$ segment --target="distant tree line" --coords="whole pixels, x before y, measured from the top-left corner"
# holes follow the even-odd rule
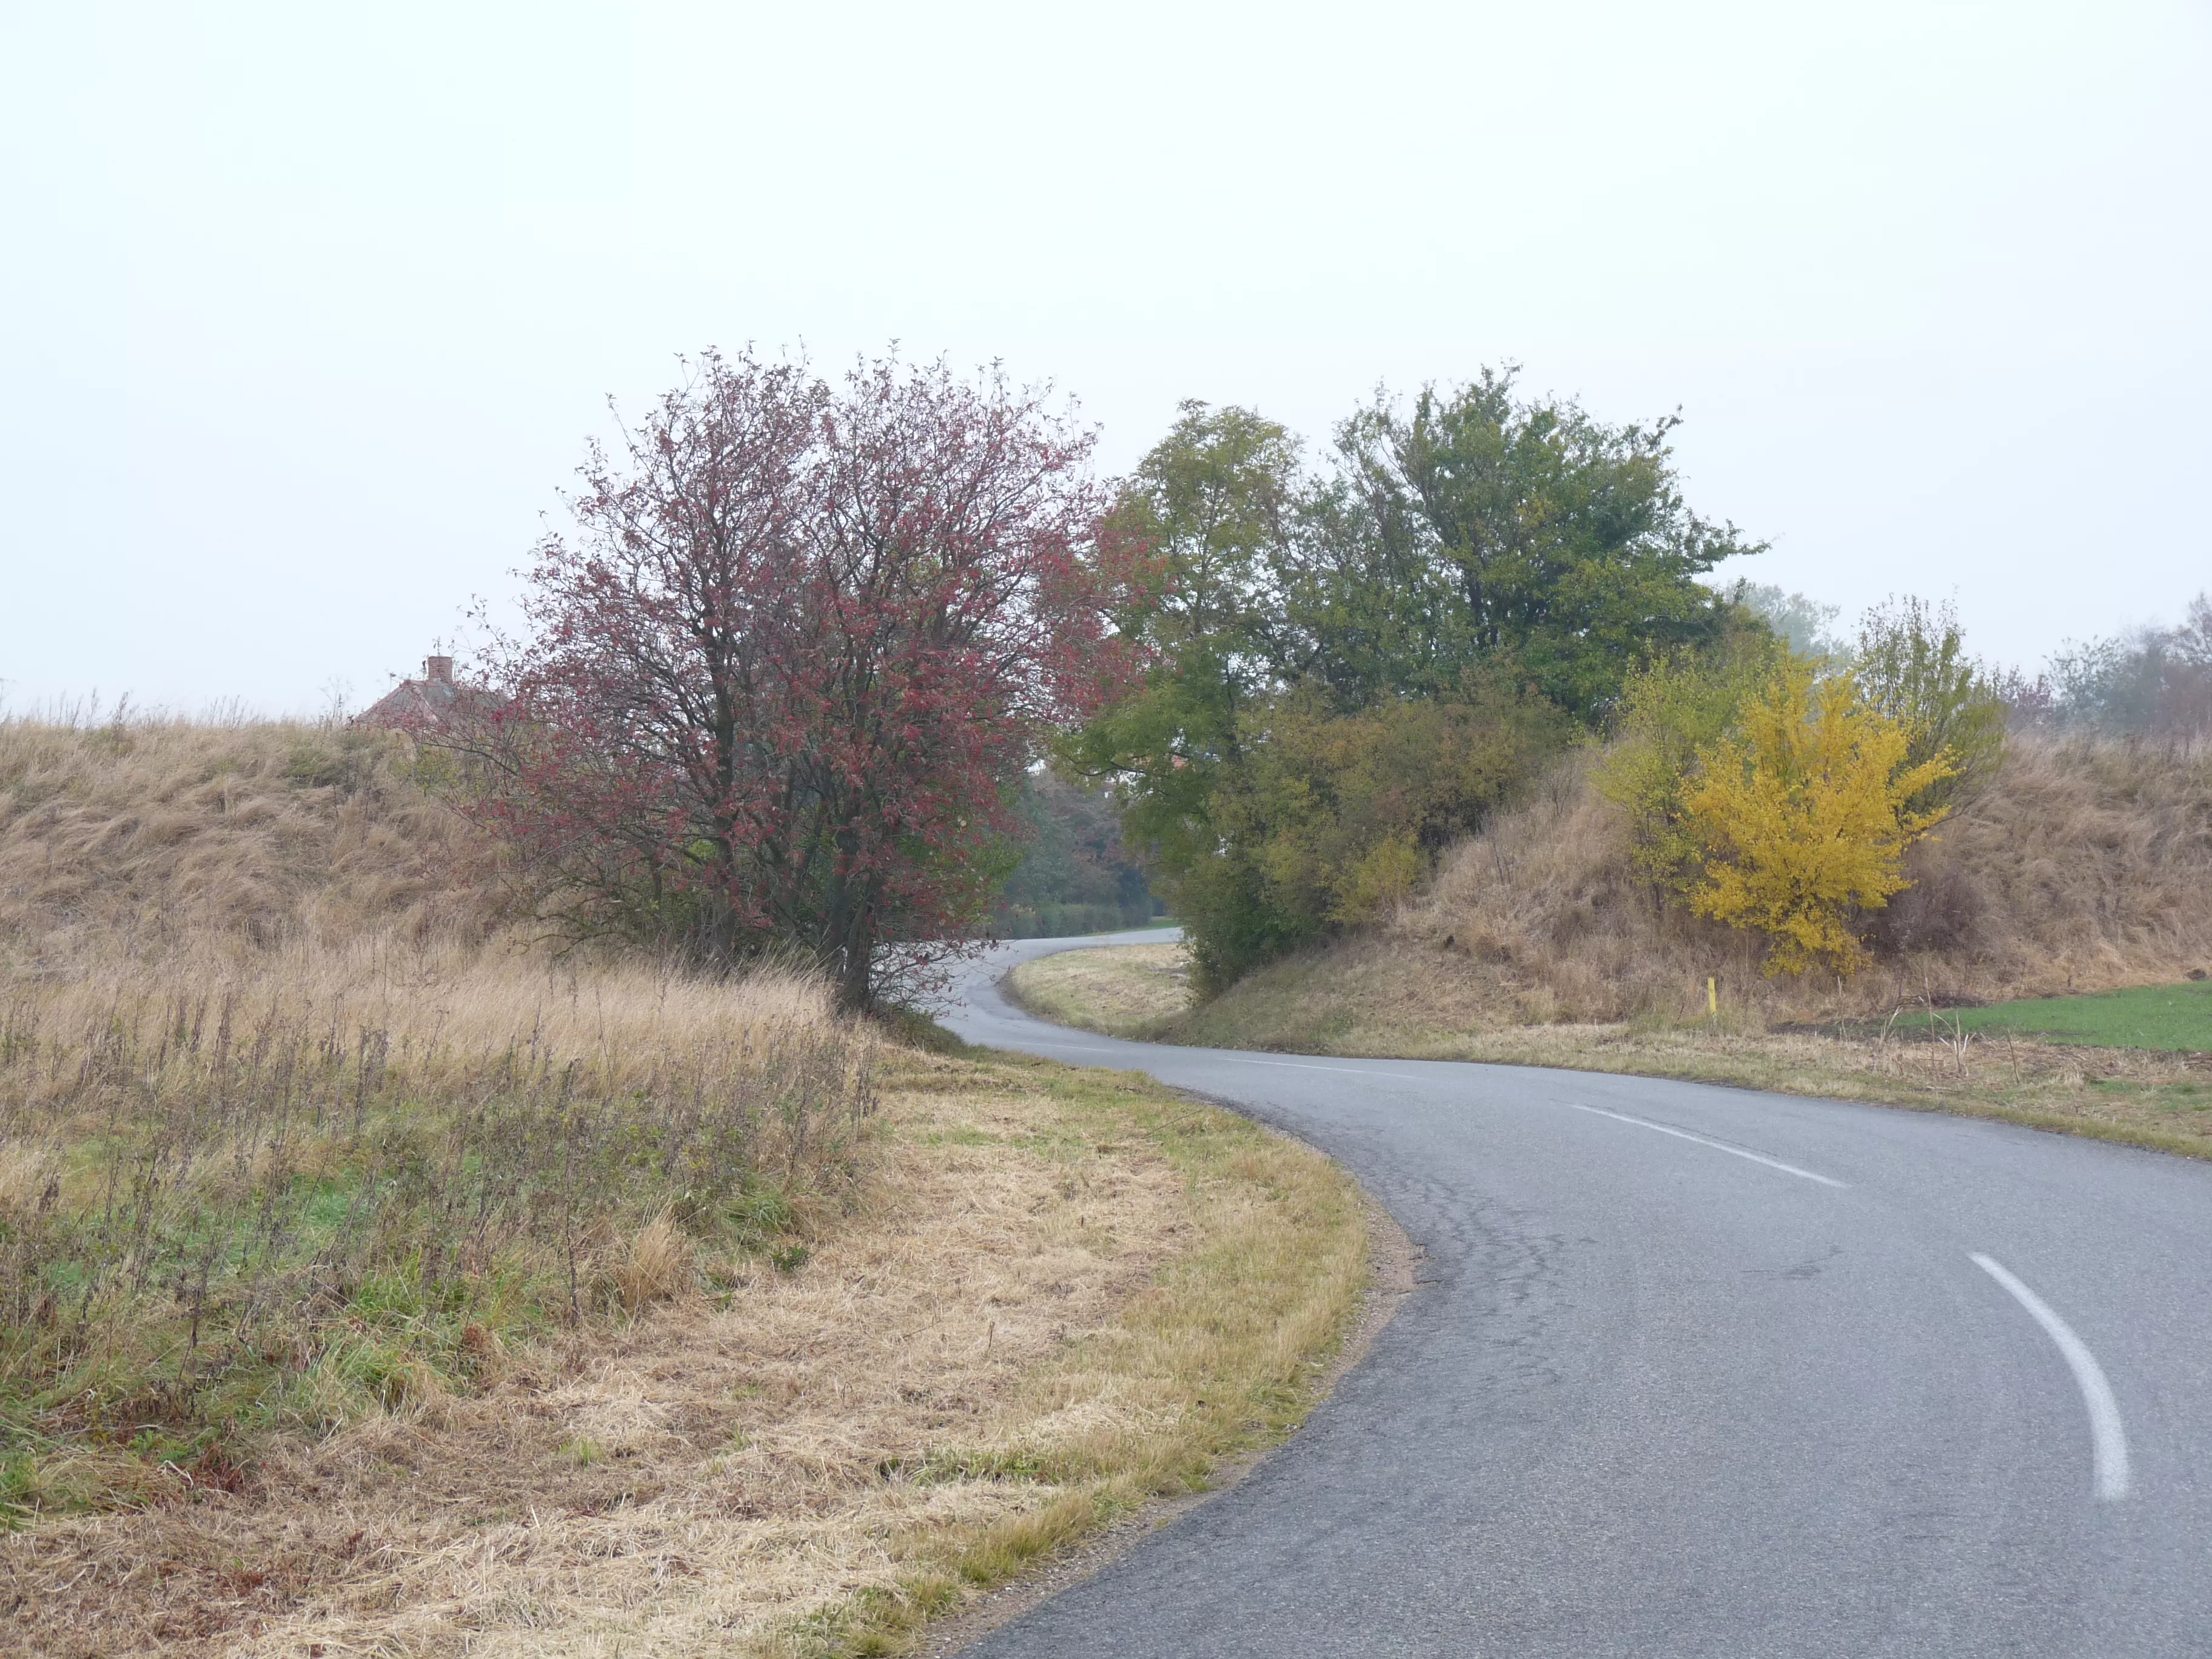
[[[2007,684],[2008,695],[2021,720],[2032,723],[2085,728],[2117,735],[2196,736],[2212,733],[2212,593],[2199,593],[2179,627],[2142,627],[2124,635],[2065,645],[2033,682],[2014,675]]]
[[[1119,803],[1111,789],[1073,785],[1040,769],[1024,777],[1013,807],[1026,845],[1022,861],[1007,878],[992,920],[992,931],[1004,938],[1061,937],[1142,927],[1154,921],[1165,908],[1152,891],[1146,872],[1121,840]]]

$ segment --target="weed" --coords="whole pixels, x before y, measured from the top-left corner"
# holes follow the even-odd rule
[[[699,1231],[741,1248],[772,1223],[787,1271],[805,1261],[795,1194],[849,1181],[872,1097],[870,1034],[830,1017],[819,991],[795,981],[689,987],[635,973],[549,980],[542,969],[480,959],[408,986],[359,973],[351,959],[304,953],[265,976],[207,963],[191,974],[118,965],[67,981],[19,981],[0,1007],[0,1413],[60,1437],[70,1455],[98,1454],[120,1501],[132,1501],[141,1477],[122,1465],[148,1422],[172,1437],[269,1425],[325,1434],[367,1412],[408,1409],[471,1381],[510,1336],[670,1299],[691,1287]]]

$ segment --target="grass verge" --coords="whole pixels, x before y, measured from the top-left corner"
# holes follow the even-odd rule
[[[1430,962],[1404,949],[1360,942],[1274,964],[1209,1003],[1193,1008],[1156,964],[1115,963],[1119,947],[1064,953],[1020,965],[1008,981],[1018,1000],[1050,1018],[1113,1035],[1218,1048],[1354,1056],[1459,1060],[1656,1076],[1979,1116],[2153,1149],[2212,1158],[2212,1055],[2054,1040],[1976,1021],[2004,1009],[1944,1011],[1873,1024],[1844,1021],[1832,1028],[1760,1030],[1737,1015],[1689,1024],[1656,1021],[1496,1026],[1470,1004],[1449,962]],[[1101,1012],[1089,1015],[1085,997],[1096,994]],[[2100,1015],[2109,1031],[2121,1017]]]
[[[1317,1152],[1132,1076],[898,1049],[880,1059],[866,1170],[842,1210],[821,1212],[797,1247],[701,1249],[696,1277],[665,1297],[489,1345],[471,1377],[376,1397],[339,1425],[295,1425],[260,1442],[253,1464],[218,1479],[179,1474],[125,1509],[43,1516],[0,1539],[0,1650],[27,1653],[550,1655],[727,1652],[804,1659],[901,1651],[929,1619],[1152,1497],[1201,1487],[1217,1460],[1279,1439],[1299,1422],[1364,1287],[1367,1245],[1354,1184]]]
[[[1059,952],[1023,962],[1008,975],[1005,988],[1018,1004],[1040,1018],[1119,1036],[1144,1040],[1191,1006],[1188,951],[1180,943],[1105,947]]]

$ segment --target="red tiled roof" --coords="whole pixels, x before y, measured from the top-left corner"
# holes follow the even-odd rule
[[[354,717],[350,724],[410,729],[442,725],[457,712],[483,702],[490,695],[465,685],[457,685],[451,678],[451,658],[430,658],[427,665],[430,671],[424,678],[404,680],[381,698]]]

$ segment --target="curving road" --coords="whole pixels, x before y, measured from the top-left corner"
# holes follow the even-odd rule
[[[974,1659],[1174,1659],[1300,1655],[1607,1659],[1612,1656],[2112,1659],[2212,1652],[2212,1165],[1984,1122],[1659,1080],[1467,1064],[1262,1055],[1116,1042],[1033,1020],[1004,1001],[994,981],[1024,957],[1154,934],[1012,945],[971,970],[945,1023],[972,1042],[1150,1073],[1296,1133],[1346,1164],[1425,1253],[1416,1292],[1293,1442],[1237,1487],[1152,1536],[1116,1563],[966,1650]]]

